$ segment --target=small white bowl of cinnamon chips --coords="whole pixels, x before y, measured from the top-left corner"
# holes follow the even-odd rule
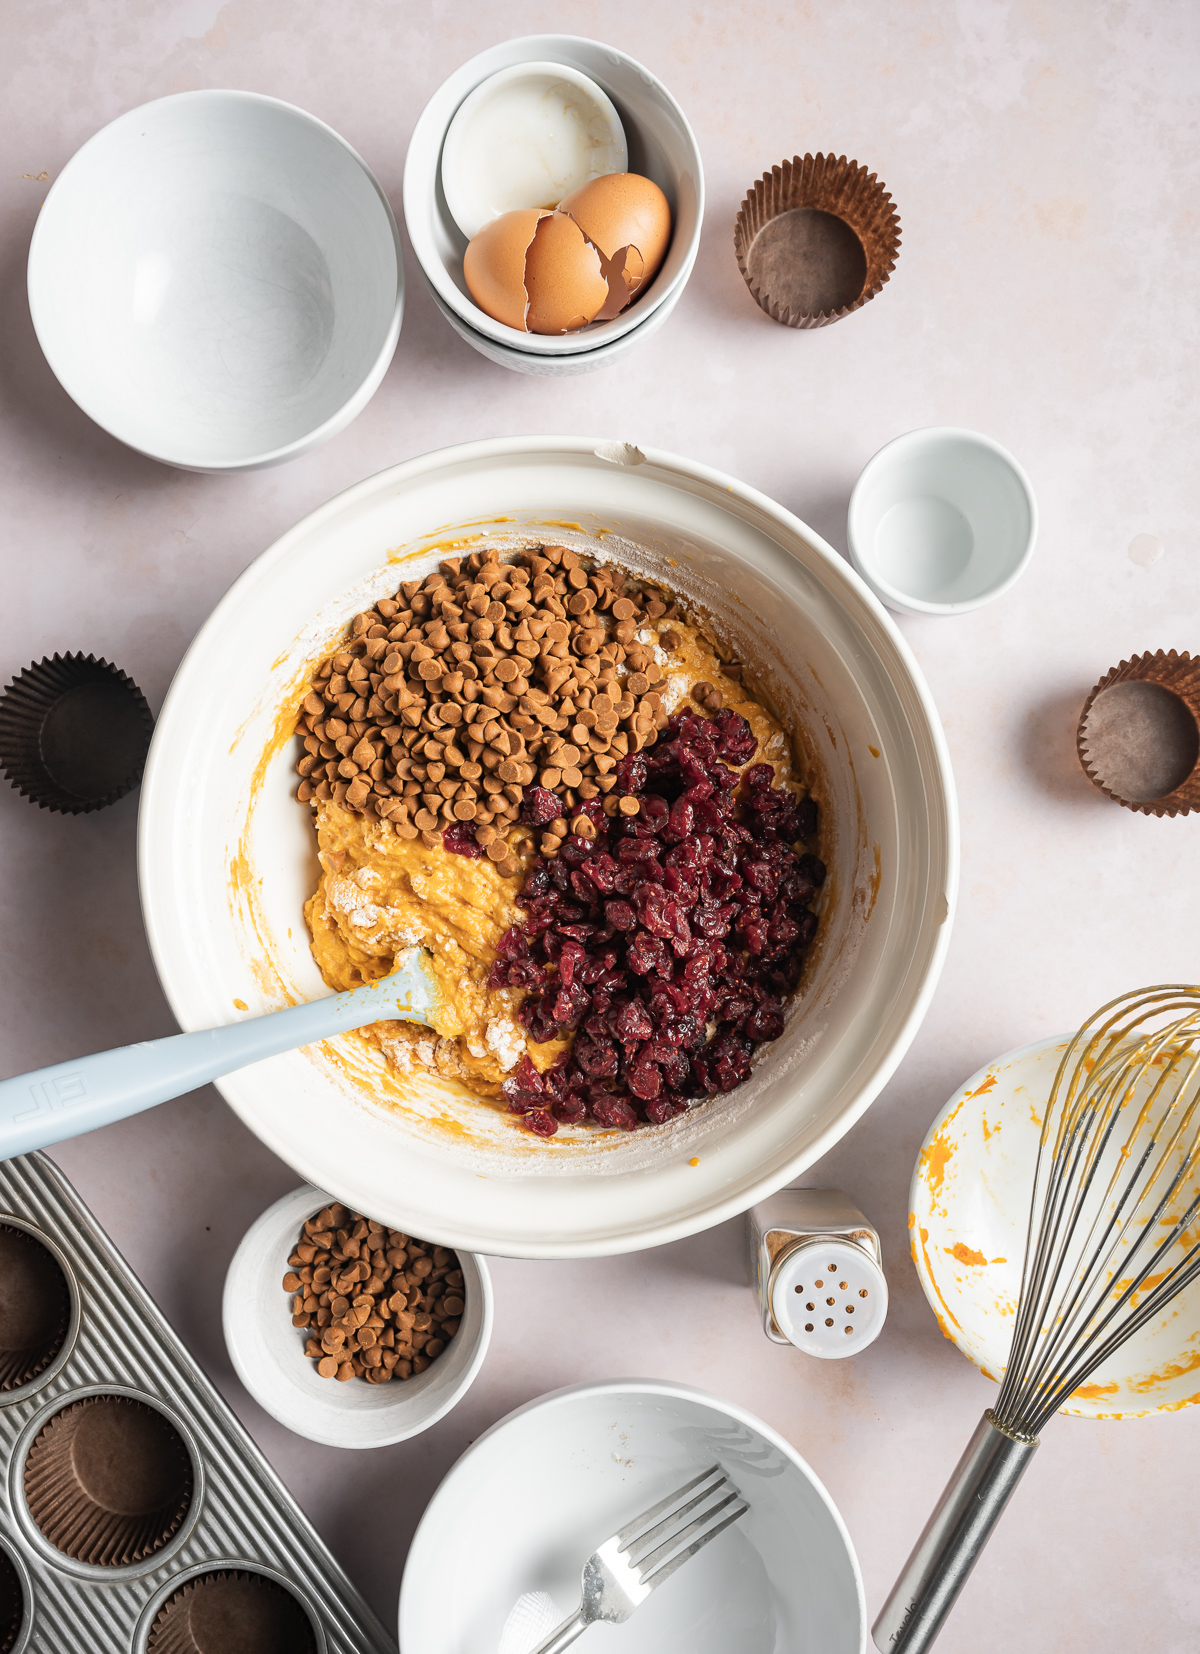
[[[402,1441],[430,1427],[455,1405],[474,1381],[490,1341],[493,1312],[492,1288],[484,1259],[393,1230],[346,1208],[307,1183],[275,1203],[248,1230],[230,1264],[223,1297],[223,1325],[229,1355],[241,1382],[267,1412],[297,1434],[327,1446],[372,1449]]]

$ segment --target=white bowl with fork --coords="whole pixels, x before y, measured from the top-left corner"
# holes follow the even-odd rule
[[[607,1538],[711,1466],[719,1466],[750,1508],[649,1595],[620,1629],[621,1654],[788,1654],[810,1648],[826,1654],[860,1654],[865,1642],[866,1617],[861,1576],[846,1528],[823,1486],[792,1446],[744,1409],[688,1387],[652,1380],[617,1380],[562,1389],[520,1407],[476,1440],[446,1477],[422,1518],[409,1553],[400,1598],[399,1635],[404,1654],[530,1654],[579,1605],[581,1565]],[[582,1651],[616,1642],[612,1631],[588,1629],[579,1644]]]

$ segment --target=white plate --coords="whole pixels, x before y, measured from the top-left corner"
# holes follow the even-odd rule
[[[546,1593],[563,1619],[578,1606],[582,1563],[610,1534],[715,1462],[720,1464],[750,1505],[750,1511],[659,1587],[623,1627],[589,1629],[586,1642],[634,1654],[859,1654],[865,1645],[865,1604],[857,1560],[842,1520],[822,1485],[792,1446],[750,1413],[702,1392],[663,1382],[627,1380],[561,1390],[518,1409],[479,1438],[445,1478],[422,1519],[409,1552],[400,1599],[399,1635],[402,1654],[496,1654],[508,1614],[525,1593]]]
[[[758,666],[801,749],[824,813],[823,853],[829,865],[820,934],[786,1028],[736,1094],[704,1103],[665,1127],[614,1134],[567,1128],[546,1144],[502,1112],[434,1079],[406,1092],[352,1035],[260,1063],[218,1083],[243,1120],[307,1180],[386,1223],[466,1251],[535,1256],[601,1255],[662,1243],[722,1221],[790,1180],[831,1147],[868,1106],[904,1054],[926,1008],[944,955],[957,881],[957,823],[948,756],[928,691],[894,624],[845,563],[790,513],[718,471],[614,441],[517,437],[468,445],[417,458],[354,487],[295,526],[245,572],[198,634],[173,683],[156,730],[142,791],[138,861],[147,934],[166,994],[182,1028],[204,1028],[252,1013],[327,992],[310,956],[302,909],[318,875],[312,825],[294,799],[293,743],[286,730],[312,667],[362,605],[435,566],[451,547],[541,536],[588,547],[668,582],[713,616],[713,625]]]
[[[923,1287],[944,1334],[987,1376],[998,1382],[1006,1367],[1020,1285],[1037,1148],[1044,1112],[1060,1060],[1073,1035],[1040,1041],[1002,1056],[972,1077],[937,1116],[917,1160],[910,1193],[911,1252]],[[1091,1376],[1061,1411],[1093,1418],[1120,1419],[1173,1410],[1200,1402],[1200,1281],[1181,1292],[1160,1318],[1146,1325]]]

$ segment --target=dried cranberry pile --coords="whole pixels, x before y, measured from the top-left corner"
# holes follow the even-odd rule
[[[600,797],[577,806],[596,829],[593,839],[572,832],[554,858],[538,857],[517,900],[527,917],[502,937],[488,986],[529,989],[519,1015],[538,1043],[575,1033],[573,1043],[545,1074],[524,1057],[503,1089],[510,1108],[538,1135],[553,1135],[559,1124],[593,1120],[606,1127],[664,1123],[702,1095],[730,1091],[748,1077],[753,1048],[783,1032],[785,998],[796,988],[818,918],[807,906],[826,875],[821,860],[794,847],[817,830],[816,803],[772,786],[774,767],[759,763],[740,776],[729,766],[746,764],[757,746],[747,721],[730,708],[709,719],[685,711],[672,717],[652,748],[631,753],[618,765],[616,795],[634,795],[641,805],[636,815],[607,815]],[[522,818],[535,827],[561,814],[557,796],[533,785],[526,789]]]

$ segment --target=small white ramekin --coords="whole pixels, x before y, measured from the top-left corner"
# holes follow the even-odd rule
[[[1029,479],[1015,458],[991,438],[963,428],[931,427],[903,434],[878,451],[863,470],[852,493],[848,514],[848,541],[852,565],[889,609],[915,615],[953,615],[977,608],[1003,594],[1022,573],[1032,553],[1037,534],[1037,507]]]
[[[422,1374],[378,1386],[355,1379],[344,1383],[321,1377],[304,1349],[306,1333],[292,1326],[289,1295],[280,1286],[303,1222],[332,1202],[330,1197],[307,1183],[273,1204],[248,1230],[229,1265],[223,1297],[223,1327],[229,1356],[243,1385],[267,1412],[298,1435],[325,1445],[361,1449],[387,1446],[421,1433],[443,1417],[468,1391],[485,1357],[492,1330],[493,1296],[485,1259],[469,1252],[457,1253],[464,1278],[465,1307],[459,1330],[443,1353]]]

